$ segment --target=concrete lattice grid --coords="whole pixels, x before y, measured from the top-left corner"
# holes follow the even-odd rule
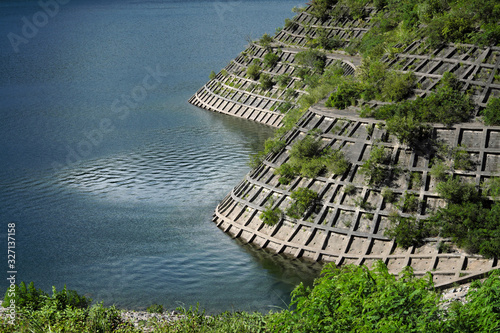
[[[408,193],[418,197],[419,205],[416,212],[410,212],[418,219],[424,219],[432,212],[446,204],[435,192],[437,181],[430,173],[430,164],[435,155],[432,150],[418,151],[401,144],[378,124],[384,122],[356,116],[359,109],[338,110],[324,107],[321,103],[310,108],[295,127],[284,136],[287,147],[278,153],[269,155],[262,164],[247,175],[216,208],[214,220],[218,227],[238,239],[276,253],[317,261],[333,261],[340,265],[349,263],[370,265],[377,260],[383,260],[395,275],[405,266],[412,266],[417,276],[432,271],[436,286],[444,286],[472,279],[498,267],[497,259],[486,259],[480,256],[468,254],[452,245],[448,239],[428,238],[423,246],[405,249],[397,247],[394,241],[384,235],[392,211],[396,211],[402,216],[411,216],[383,198],[381,187],[369,186],[359,170],[374,145],[382,145],[391,158],[390,165],[398,165],[405,172],[394,176],[390,188],[399,198]],[[279,128],[283,115],[276,109],[287,101],[295,102],[305,91],[300,79],[294,75],[297,68],[294,55],[307,47],[307,42],[316,36],[317,29],[321,27],[328,31],[330,37],[336,35],[347,45],[369,30],[370,18],[354,21],[344,19],[322,22],[307,12],[310,8],[293,18],[293,23],[276,35],[273,50],[281,49],[278,65],[265,71],[273,77],[287,72],[293,78],[284,89],[273,88],[268,93],[255,88],[256,81],[246,78],[246,69],[255,58],[262,59],[268,51],[259,45],[252,45],[232,62],[212,80],[199,90],[189,101],[193,104],[210,110],[256,121]],[[437,49],[428,49],[424,43],[418,40],[396,54],[384,59],[389,68],[403,72],[412,71],[417,78],[416,96],[424,96],[432,92],[445,72],[451,72],[464,84],[463,91],[471,94],[476,106],[476,117],[491,98],[500,96],[500,48],[469,45],[444,45]],[[499,173],[500,153],[500,127],[486,127],[477,122],[447,126],[432,123],[432,140],[453,149],[460,146],[466,151],[474,167],[468,170],[450,169],[449,173],[477,186]],[[345,175],[324,175],[311,179],[298,176],[288,185],[281,185],[274,171],[289,159],[288,153],[292,145],[314,129],[319,130],[323,145],[342,149],[352,165]],[[320,195],[315,211],[309,210],[301,220],[283,215],[279,223],[271,227],[262,222],[259,214],[271,204],[285,212],[291,203],[291,191],[305,187],[315,191]],[[361,58],[339,53],[328,53],[328,65],[338,60],[342,62],[346,75],[351,75],[361,63]],[[443,253],[438,245],[443,242],[451,245],[451,252]],[[292,88],[298,93],[294,98],[286,97],[286,90]],[[417,186],[410,180],[415,173],[423,181]],[[355,186],[355,194],[344,193],[347,186]],[[375,106],[380,102],[370,100],[369,106]]]

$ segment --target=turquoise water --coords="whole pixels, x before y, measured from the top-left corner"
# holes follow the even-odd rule
[[[0,3],[0,209],[2,252],[6,252],[7,223],[16,223],[16,277],[18,281],[34,281],[36,286],[49,291],[52,285],[61,288],[64,284],[96,300],[126,308],[140,309],[157,302],[169,308],[199,304],[210,312],[230,310],[267,310],[288,304],[290,290],[300,281],[310,282],[316,273],[303,264],[273,256],[238,243],[216,228],[211,219],[215,206],[248,171],[248,155],[259,150],[273,131],[265,126],[199,109],[188,104],[187,99],[207,81],[211,70],[219,71],[245,47],[247,35],[255,38],[274,31],[291,14],[290,9],[302,3],[287,1],[59,1],[64,4],[51,5],[45,13],[35,1],[4,1]],[[7,255],[2,255],[4,274],[7,278]],[[6,279],[0,279],[2,291],[7,287]]]

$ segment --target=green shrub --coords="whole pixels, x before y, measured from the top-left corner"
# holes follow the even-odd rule
[[[390,188],[386,187],[384,189],[383,187],[382,193],[381,191],[382,196],[386,202],[393,203],[395,202],[396,196],[395,194]]]
[[[337,35],[331,36],[333,37],[328,37],[329,32],[330,31],[322,28],[318,28],[316,31],[317,36],[318,35],[317,39],[316,39],[319,46],[320,47],[326,50],[332,50],[340,48],[342,46],[343,42]]]
[[[287,215],[293,218],[300,219],[304,214],[314,203],[318,197],[318,194],[314,191],[307,188],[300,188],[292,192],[291,197],[294,200],[291,206],[287,210]]]
[[[398,73],[394,71],[389,71],[385,79],[381,92],[384,101],[391,101],[395,102],[400,101],[408,97],[412,93],[416,80],[415,75],[411,72],[403,74]]]
[[[246,73],[248,77],[254,80],[258,80],[261,72],[261,68],[259,65],[255,64],[252,64],[247,67]]]
[[[326,61],[326,55],[322,52],[318,50],[312,49],[307,50],[299,52],[295,55],[295,59],[299,65],[306,66],[312,69],[317,73],[323,73]]]
[[[280,167],[276,169],[274,173],[280,176],[278,180],[281,184],[288,185],[291,181],[297,175],[299,171],[296,166],[293,166],[289,163],[285,163],[280,166]]]
[[[307,158],[300,161],[300,173],[303,177],[314,178],[320,175],[325,169],[325,163],[323,159],[321,158]]]
[[[449,167],[442,161],[435,159],[432,162],[432,166],[430,172],[431,175],[439,181],[442,181],[446,179],[449,171]]]
[[[408,100],[395,104],[385,105],[377,109],[373,110],[373,116],[378,119],[390,119],[395,117],[406,122],[412,121],[413,125],[409,123],[404,126],[409,128],[404,130],[405,134],[409,129],[418,128],[414,126],[420,122],[431,122],[442,123],[449,126],[455,123],[467,121],[471,117],[474,112],[474,105],[469,95],[465,94],[461,91],[462,84],[456,78],[453,74],[446,72],[443,76],[435,91],[424,98],[418,97],[414,100]]]
[[[347,195],[351,195],[356,193],[356,186],[352,184],[347,184],[344,188],[344,193]]]
[[[394,212],[389,215],[390,226],[385,230],[385,235],[394,239],[398,245],[407,248],[411,246],[418,246],[423,244],[423,240],[430,235],[432,230],[431,225],[427,220],[419,220],[413,216],[405,217],[401,216],[396,212]]]
[[[278,207],[274,208],[274,209],[269,206],[261,213],[260,217],[261,219],[266,225],[273,226],[279,222],[283,213]]]
[[[423,185],[422,174],[418,172],[411,172],[410,177],[410,187],[413,189],[419,188]]]
[[[277,109],[280,113],[285,113],[289,111],[293,106],[294,105],[290,102],[283,102],[285,103],[281,103]]]
[[[359,172],[365,176],[365,179],[369,185],[378,185],[383,182],[386,178],[388,170],[384,165],[389,164],[390,160],[390,156],[385,150],[384,145],[373,145],[370,152],[370,157],[363,163],[359,169]]]
[[[310,158],[315,157],[320,155],[322,151],[322,142],[320,138],[310,134],[308,134],[301,140],[295,143],[292,147],[290,151],[290,157],[293,159],[299,159]]]
[[[212,80],[216,77],[216,73],[212,70],[209,75],[209,79]]]
[[[417,146],[420,141],[428,139],[431,128],[427,125],[422,124],[420,121],[415,119],[413,115],[405,116],[401,117],[396,115],[386,121],[387,128],[388,132],[394,134],[401,144],[406,144],[412,146]]]
[[[271,44],[273,41],[273,37],[266,33],[259,39],[259,44],[264,47],[266,48],[270,48]]]
[[[400,204],[400,208],[406,213],[410,212],[413,213],[417,211],[419,203],[418,198],[416,195],[417,194],[409,193],[405,191],[404,195],[401,198]]]
[[[328,154],[326,155],[325,160],[326,166],[329,172],[336,175],[342,175],[349,169],[350,165],[349,161],[345,157],[344,153],[339,149],[330,150]]]
[[[500,98],[494,98],[489,101],[487,106],[482,112],[483,117],[485,125],[496,125],[494,126],[500,125]]]
[[[441,197],[445,199],[448,203],[459,204],[470,202],[478,202],[481,198],[479,193],[474,184],[463,182],[459,177],[455,178],[449,176],[446,181],[441,182],[436,185],[436,190]]]
[[[329,14],[329,8],[337,2],[336,0],[313,0],[312,3],[312,7],[311,14],[319,19],[324,21],[328,18]]]
[[[249,166],[253,169],[258,167],[264,160],[266,155],[263,151],[261,151],[250,155],[249,158],[248,166]]]
[[[456,147],[452,150],[452,154],[454,161],[454,168],[458,170],[473,170],[475,169],[475,165],[471,159],[471,158],[465,147],[458,145],[460,146]]]
[[[433,289],[432,277],[430,273],[421,278],[415,278],[411,267],[404,267],[398,279],[389,273],[387,267],[379,260],[369,271],[365,266],[345,265],[340,268],[332,264],[325,265],[320,278],[316,279],[313,288],[305,287],[302,283],[292,291],[294,308],[270,315],[267,327],[270,332],[383,332],[436,332],[441,325],[445,312],[439,308],[439,295]]]
[[[264,56],[264,60],[263,62],[265,66],[266,67],[271,68],[275,66],[278,62],[280,57],[277,55],[273,53],[268,53]]]
[[[331,94],[325,104],[328,107],[334,107],[338,109],[344,109],[352,105],[356,105],[358,99],[360,99],[362,91],[360,87],[356,82],[350,80],[344,82],[340,84],[335,92]]]
[[[285,18],[285,22],[284,27],[285,29],[294,30],[298,27],[298,24],[292,20],[288,18]]]
[[[37,310],[41,308],[49,295],[40,289],[36,289],[33,282],[30,282],[27,287],[23,281],[19,285],[15,285],[13,295],[10,289],[6,291],[2,305],[4,307],[8,307],[11,303],[15,303],[17,308],[24,309]]]
[[[444,237],[451,237],[456,244],[470,253],[478,253],[486,257],[500,257],[500,203],[495,203],[490,207],[486,206],[481,202],[470,202],[451,203],[445,208],[439,209],[437,213],[430,217],[429,221],[441,229],[441,232]]]
[[[277,76],[276,75],[275,79],[279,86],[282,88],[286,87],[291,80],[291,78],[289,74],[281,74]]]
[[[267,73],[263,73],[261,74],[260,75],[259,82],[262,89],[264,90],[268,90],[272,88],[274,84],[272,77],[268,74]]]
[[[482,182],[481,187],[483,194],[484,195],[496,197],[496,198],[500,196],[500,177],[494,177],[489,179]]]
[[[267,320],[266,316],[260,313],[236,312],[225,312],[215,315],[208,316],[204,311],[200,311],[197,305],[195,309],[191,307],[188,309],[178,308],[177,311],[181,314],[180,319],[156,325],[159,328],[153,332],[174,332],[179,333],[183,332],[188,333],[202,332],[223,333],[262,333],[266,332],[265,325]]]
[[[264,148],[265,155],[271,153],[275,154],[279,152],[284,148],[286,147],[286,142],[282,140],[279,138],[270,138],[265,141]]]

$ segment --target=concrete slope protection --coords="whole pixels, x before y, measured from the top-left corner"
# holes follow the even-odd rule
[[[417,276],[422,276],[431,270],[436,287],[444,287],[482,277],[487,272],[500,267],[496,258],[489,259],[469,253],[457,247],[448,238],[436,237],[425,238],[422,244],[401,248],[386,233],[392,214],[424,220],[432,213],[446,206],[446,201],[435,191],[439,179],[430,172],[436,153],[433,149],[411,147],[401,142],[385,128],[385,121],[361,117],[357,114],[365,105],[376,106],[378,101],[363,102],[342,110],[324,106],[323,101],[308,109],[293,128],[282,137],[286,147],[277,152],[270,153],[259,166],[250,171],[216,208],[213,220],[220,229],[236,238],[273,252],[307,260],[371,266],[376,260],[382,260],[393,274],[397,274],[404,266],[411,266]],[[310,5],[280,31],[268,48],[254,43],[191,98],[190,102],[205,109],[260,122],[278,128],[286,111],[279,107],[288,102],[295,103],[301,95],[306,93],[302,80],[294,74],[299,70],[294,58],[298,51],[307,49],[307,42],[320,28],[326,30],[329,36],[338,36],[342,43],[349,44],[352,39],[361,37],[370,27],[370,16],[355,21],[331,19],[323,22],[310,14]],[[389,67],[404,73],[413,71],[417,83],[413,95],[423,97],[432,93],[445,73],[450,71],[463,85],[463,91],[469,92],[476,107],[475,121],[451,125],[429,124],[429,139],[451,150],[460,149],[470,163],[468,168],[450,167],[447,175],[478,187],[499,174],[500,158],[500,126],[485,126],[477,120],[481,109],[492,99],[500,96],[500,48],[461,44],[445,44],[433,50],[421,41],[415,41],[399,52],[382,59]],[[287,184],[280,183],[276,170],[289,161],[292,146],[313,132],[323,147],[341,151],[350,163],[348,170],[342,174],[325,173],[313,178],[297,175]],[[248,67],[257,62],[261,63],[272,49],[280,55],[278,62],[264,71],[275,78],[285,73],[291,77],[286,85],[265,90],[260,89],[257,82],[246,75]],[[384,186],[369,184],[361,171],[362,166],[370,157],[370,151],[381,148],[387,158],[387,165],[396,166],[400,172],[390,169]],[[293,191],[304,188],[318,193],[315,202],[299,219],[284,213],[294,204]],[[332,51],[327,53],[327,65],[340,60],[345,75],[353,75],[361,63],[360,57]],[[277,223],[271,225],[264,223],[262,213],[270,208],[280,212]],[[415,198],[416,206],[410,210],[397,203],[408,197]],[[390,199],[383,193],[388,189],[392,194]]]

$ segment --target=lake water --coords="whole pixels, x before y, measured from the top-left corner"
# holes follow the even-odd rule
[[[215,206],[248,171],[248,155],[260,149],[273,130],[261,125],[202,110],[187,104],[188,98],[207,81],[211,70],[219,71],[245,47],[247,36],[257,38],[266,32],[272,34],[301,2],[280,0],[222,1],[47,1],[46,12],[34,1],[1,1],[0,8],[0,240],[2,254],[7,252],[7,223],[16,223],[16,281],[34,281],[37,287],[50,291],[52,285],[76,290],[98,301],[124,308],[142,309],[155,302],[169,308],[199,304],[210,312],[230,310],[267,310],[288,304],[290,291],[300,280],[310,283],[316,272],[300,262],[283,259],[238,243],[216,228],[211,219]],[[7,256],[3,254],[1,287],[2,295],[7,286]]]

